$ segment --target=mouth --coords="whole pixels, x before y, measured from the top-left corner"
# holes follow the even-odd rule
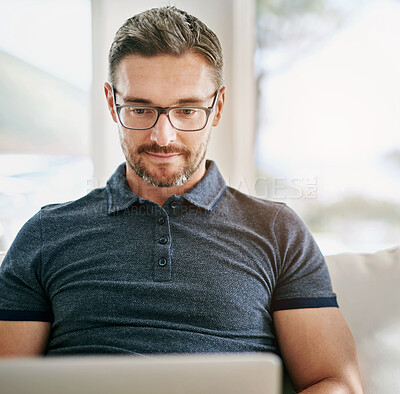
[[[164,163],[171,162],[175,160],[180,156],[181,156],[181,153],[160,153],[148,152],[148,151],[144,153],[152,160],[152,161],[160,163]]]

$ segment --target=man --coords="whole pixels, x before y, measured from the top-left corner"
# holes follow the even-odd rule
[[[220,44],[215,34],[196,18],[172,6],[147,11],[128,20],[118,31],[110,50],[109,61],[109,79],[104,88],[110,114],[118,126],[120,141],[126,160],[115,172],[104,189],[97,189],[77,201],[43,207],[21,230],[4,260],[0,276],[0,353],[5,356],[78,354],[228,352],[271,351],[281,354],[295,387],[306,392],[362,392],[354,341],[338,309],[323,258],[310,233],[298,217],[285,205],[252,198],[226,186],[215,164],[205,159],[211,128],[219,124],[225,100],[225,89],[222,78],[222,56]]]

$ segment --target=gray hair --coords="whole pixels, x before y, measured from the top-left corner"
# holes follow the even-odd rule
[[[117,68],[122,59],[126,56],[134,54],[146,57],[169,54],[167,55],[179,56],[189,53],[201,54],[213,69],[213,78],[217,89],[223,85],[223,58],[221,45],[215,33],[197,18],[173,6],[166,6],[148,10],[131,17],[117,31],[109,52],[109,81],[115,85],[117,81]]]

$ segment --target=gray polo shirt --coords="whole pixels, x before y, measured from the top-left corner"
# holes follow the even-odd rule
[[[47,321],[52,323],[51,335],[46,353],[50,355],[62,354],[165,353],[279,351],[273,328],[272,311],[282,309],[337,306],[324,259],[307,228],[295,213],[284,204],[254,198],[227,187],[214,162],[208,162],[206,176],[186,194],[169,198],[162,207],[135,195],[128,186],[125,175],[125,164],[120,165],[104,188],[94,190],[84,197],[72,202],[45,206],[23,226],[9,250],[0,269],[0,320]]]

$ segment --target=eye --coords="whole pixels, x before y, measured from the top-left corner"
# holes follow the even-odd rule
[[[144,108],[140,108],[130,107],[130,112],[134,115],[139,114],[137,115],[144,114],[146,110]]]
[[[148,115],[153,113],[153,110],[149,108],[137,107],[129,107],[129,114],[132,116],[139,116]]]
[[[191,117],[196,115],[198,111],[196,108],[178,108],[174,111],[177,116],[186,117]]]

